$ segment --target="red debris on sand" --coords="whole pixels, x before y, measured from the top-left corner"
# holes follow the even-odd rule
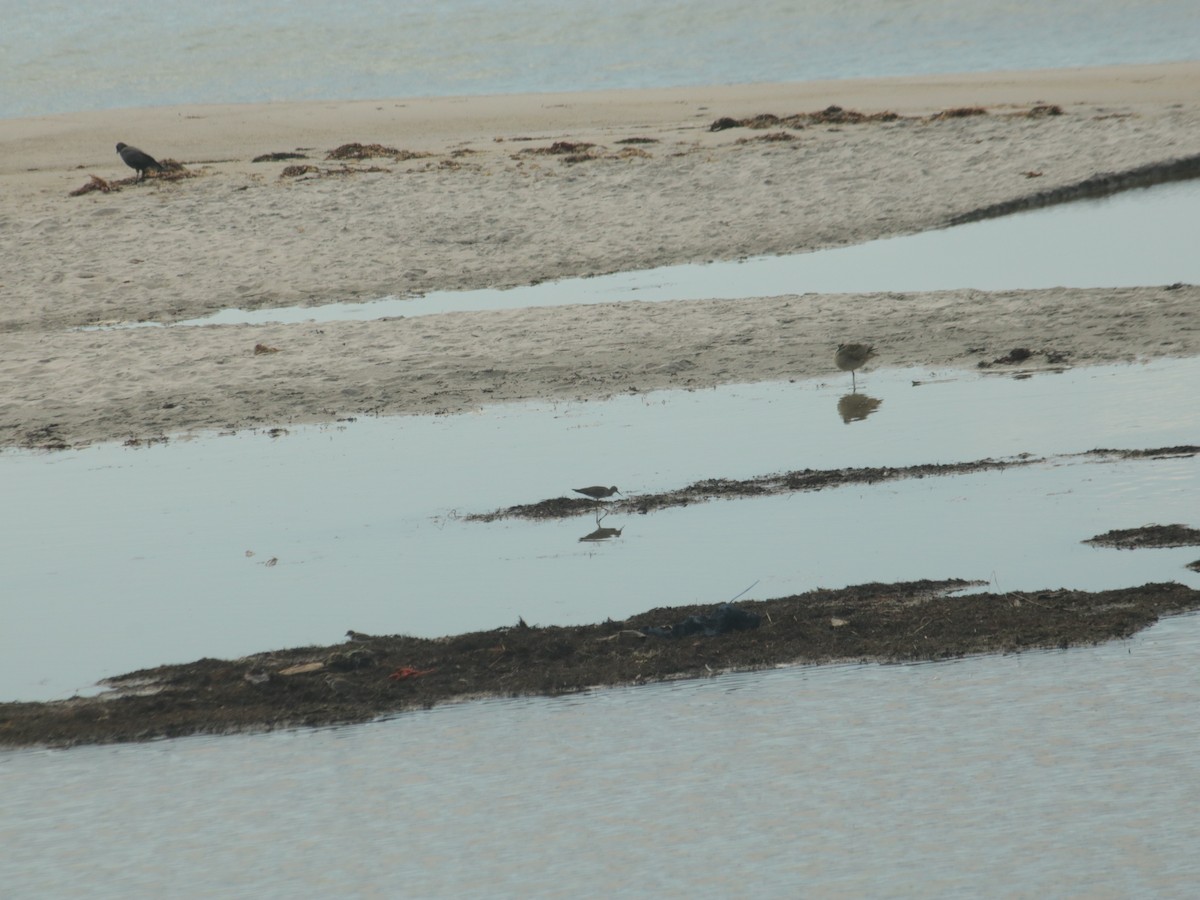
[[[400,666],[387,677],[391,680],[405,680],[410,678],[423,676],[436,671],[436,669],[430,669],[422,670],[407,666]]]

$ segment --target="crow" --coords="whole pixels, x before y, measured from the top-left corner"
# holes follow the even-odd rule
[[[126,165],[138,172],[138,180],[144,179],[146,170],[152,168],[161,171],[165,168],[152,157],[138,148],[120,142],[115,145],[117,151]]]

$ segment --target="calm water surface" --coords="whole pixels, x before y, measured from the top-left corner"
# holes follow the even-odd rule
[[[242,737],[185,739],[146,745],[0,753],[0,881],[14,897],[224,896],[467,897],[687,896],[1004,897],[1191,897],[1200,878],[1200,754],[1200,686],[1194,667],[1200,616],[1168,619],[1130,640],[1098,647],[921,665],[786,669],[547,700],[496,701],[437,709],[367,726]]]
[[[1087,66],[1194,59],[1200,37],[1195,0],[1076,0],[1072,3],[898,0],[731,3],[714,0],[613,0],[600,4],[565,4],[548,0],[461,0],[335,3],[328,0],[299,0],[290,3],[159,0],[150,15],[131,15],[129,4],[110,0],[88,2],[0,0],[0,118],[100,109],[186,104],[490,94],[826,79],[947,72]]]
[[[0,638],[0,699],[60,697],[136,667],[339,641],[347,630],[432,636],[526,622],[567,625],[620,618],[655,606],[726,601],[757,581],[749,597],[777,597],[818,587],[925,578],[979,578],[1004,591],[1064,586],[1095,589],[1174,579],[1200,588],[1200,575],[1184,569],[1200,549],[1104,551],[1079,542],[1100,532],[1158,521],[1199,525],[1200,458],[1099,463],[1063,459],[1019,469],[697,505],[640,516],[612,514],[603,525],[624,529],[620,538],[598,544],[579,541],[597,525],[591,516],[552,522],[465,523],[459,516],[564,495],[574,486],[603,482],[633,494],[671,489],[710,477],[742,478],[795,469],[875,466],[1076,453],[1099,447],[1149,448],[1200,442],[1200,412],[1194,402],[1200,359],[1082,369],[1025,379],[915,370],[868,372],[858,384],[880,406],[866,420],[845,422],[839,412],[849,381],[727,386],[713,391],[669,391],[605,402],[493,406],[465,416],[367,419],[339,428],[303,428],[275,441],[261,434],[182,440],[140,451],[109,445],[52,454],[0,453],[6,499],[23,515],[0,519],[9,605]]]

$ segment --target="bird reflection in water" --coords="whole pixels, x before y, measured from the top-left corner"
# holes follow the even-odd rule
[[[593,542],[607,540],[620,536],[624,528],[598,527],[592,532],[580,538],[579,542]]]
[[[598,513],[596,517],[596,529],[592,532],[578,539],[581,542],[594,542],[606,540],[621,536],[623,528],[602,527],[601,522],[609,514],[606,510],[602,514]]]
[[[875,412],[881,404],[882,400],[854,392],[841,397],[838,402],[838,413],[846,424],[864,419]]]

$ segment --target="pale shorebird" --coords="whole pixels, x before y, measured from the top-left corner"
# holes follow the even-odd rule
[[[854,370],[862,366],[875,355],[874,347],[860,343],[838,344],[834,360],[837,367],[844,371],[851,371],[852,377],[852,389],[856,391],[856,382]]]
[[[583,488],[573,489],[574,492],[582,494],[590,498],[598,501],[609,497],[615,493],[620,493],[619,489],[615,486],[608,487],[600,486],[589,486]]]
[[[138,180],[142,180],[145,176],[146,171],[151,168],[162,171],[164,167],[156,160],[148,154],[135,147],[120,142],[115,145],[117,151],[126,165],[138,172]]]

